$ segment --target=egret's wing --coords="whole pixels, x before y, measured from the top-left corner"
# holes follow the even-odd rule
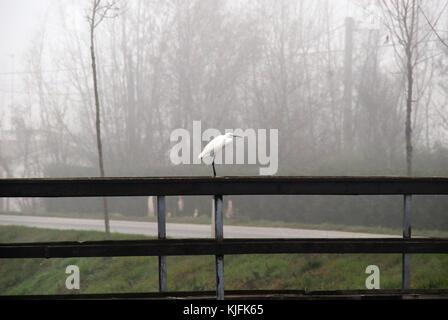
[[[224,145],[224,138],[222,135],[217,137],[212,140],[204,147],[203,151],[199,154],[198,158],[201,159],[206,156],[210,156],[213,152],[214,153],[216,154]]]

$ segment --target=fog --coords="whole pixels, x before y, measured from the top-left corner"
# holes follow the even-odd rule
[[[198,156],[191,143],[191,164],[174,164],[169,155],[175,143],[170,138],[175,129],[184,129],[193,134],[193,121],[200,121],[202,131],[212,128],[224,133],[226,129],[278,130],[278,175],[387,175],[446,176],[448,172],[448,14],[447,1],[398,1],[398,8],[371,1],[275,1],[271,0],[233,1],[161,1],[155,0],[102,2],[96,13],[96,24],[93,32],[98,100],[95,99],[90,38],[93,1],[14,1],[0,0],[0,178],[92,176],[211,176],[210,165],[193,163]],[[234,196],[231,206],[233,216],[314,223],[333,223],[400,227],[401,200],[379,197],[366,199],[311,197],[256,197],[257,201]],[[1,212],[18,211],[33,214],[55,212],[95,213],[102,211],[99,199],[84,200],[81,206],[77,199],[45,200],[20,199],[2,204]],[[448,228],[446,196],[420,201],[415,218],[426,228]],[[110,209],[121,216],[144,216],[148,214],[147,199],[121,200]],[[210,199],[189,198],[186,209],[179,210],[175,197],[170,204],[172,215],[210,214]],[[256,163],[217,164],[218,175],[258,175],[259,158]],[[406,17],[409,30],[400,24],[400,7],[414,4],[414,18]],[[102,173],[99,165],[98,128],[102,147]],[[428,212],[438,219],[437,225],[427,219]],[[100,127],[96,125],[97,108],[100,112]],[[280,204],[284,210],[274,215]]]

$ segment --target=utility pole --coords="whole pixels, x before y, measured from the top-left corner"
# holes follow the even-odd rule
[[[10,91],[10,111],[13,115],[15,97],[14,99],[14,84],[15,68],[14,61],[15,56],[12,52],[12,54],[10,54],[11,62],[11,75],[10,82],[11,80]],[[10,198],[5,198],[5,206],[6,212],[9,212],[10,208]],[[9,170],[6,170],[6,178],[10,178],[9,171]]]
[[[353,128],[352,105],[352,89],[353,85],[352,74],[353,50],[353,42],[354,20],[352,17],[345,17],[345,35],[344,68],[344,82],[343,105],[343,148],[345,152],[352,150],[353,142]]]

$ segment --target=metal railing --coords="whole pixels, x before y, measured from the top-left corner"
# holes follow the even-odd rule
[[[54,179],[0,179],[0,197],[72,197],[157,196],[158,240],[135,240],[75,242],[19,243],[8,243],[0,244],[0,258],[50,258],[83,257],[140,256],[159,256],[159,291],[166,292],[167,275],[166,256],[175,255],[215,255],[216,267],[216,299],[224,299],[224,255],[233,254],[324,253],[399,253],[403,254],[402,289],[410,288],[410,253],[448,253],[448,239],[411,238],[411,221],[412,195],[448,195],[448,178],[440,177],[218,177],[214,178],[202,177],[149,177],[147,178],[76,178]],[[403,195],[404,200],[403,221],[403,238],[349,239],[225,239],[223,232],[223,195]],[[166,239],[165,197],[175,195],[214,195],[214,223],[215,239]]]

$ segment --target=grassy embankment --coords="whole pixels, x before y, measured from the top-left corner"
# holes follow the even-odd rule
[[[401,255],[393,254],[353,254],[349,255],[293,254],[291,255],[239,255],[225,257],[225,286],[227,290],[236,289],[293,289],[316,290],[365,289],[366,267],[373,264],[380,268],[381,289],[396,289],[401,287]],[[68,265],[76,265],[80,268],[81,288],[75,293],[142,292],[158,291],[157,257],[117,257],[113,258],[24,259],[0,259],[0,295],[29,294],[65,294],[74,293],[65,288],[66,277],[65,270]],[[168,291],[211,290],[215,289],[214,256],[188,257],[168,257]],[[77,240],[103,240],[104,236],[102,232],[80,231],[65,231],[9,226],[0,226],[0,242],[72,241]],[[448,255],[412,255],[411,281],[413,288],[448,288]],[[140,239],[144,236],[113,234],[111,239]]]

